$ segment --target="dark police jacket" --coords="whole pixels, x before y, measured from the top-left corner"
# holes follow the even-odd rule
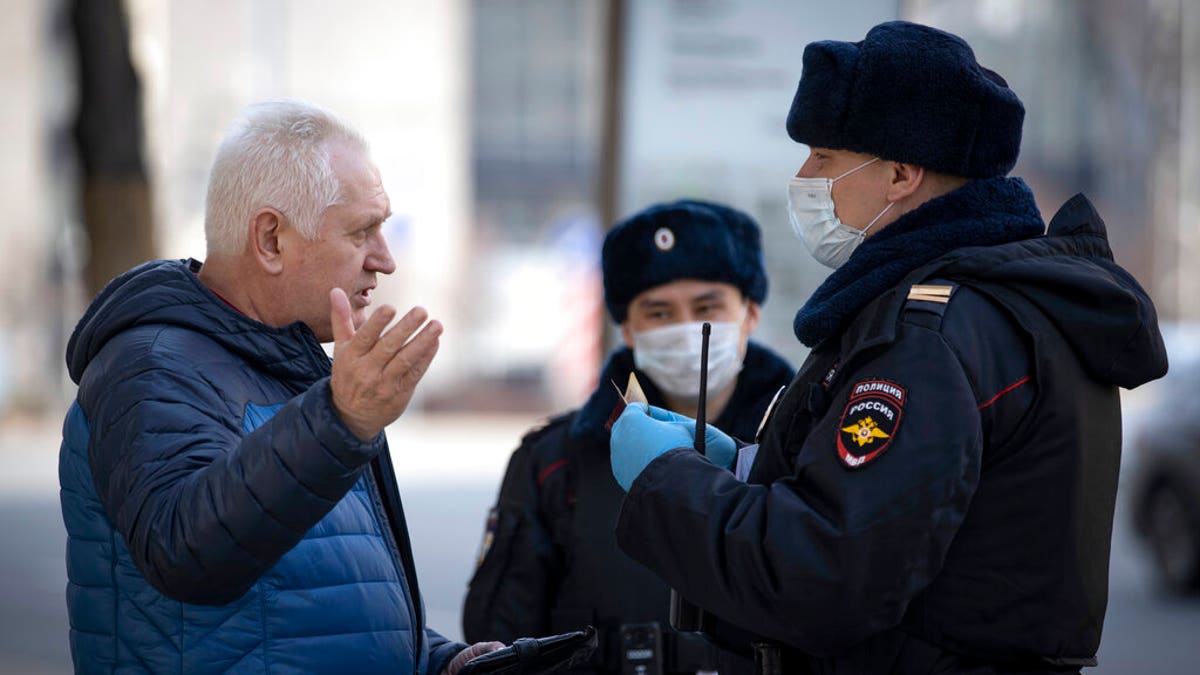
[[[501,640],[563,632],[591,624],[600,629],[601,643],[592,664],[598,672],[621,672],[617,656],[618,629],[622,623],[658,622],[665,633],[668,629],[669,588],[655,574],[618,551],[613,533],[623,493],[612,476],[605,423],[618,400],[615,383],[623,389],[634,366],[631,350],[614,351],[601,374],[598,387],[580,410],[563,415],[525,436],[510,461],[495,508],[491,510],[481,558],[466,596],[463,613],[464,634],[469,641]],[[752,436],[772,397],[790,381],[794,371],[781,358],[751,341],[733,395],[713,424],[735,435]],[[715,655],[704,642],[668,634],[664,642],[667,671],[713,669]],[[648,376],[639,373],[639,380],[651,402],[661,406],[665,401]]]
[[[1133,278],[1113,262],[1103,224],[1086,199],[1079,195],[1059,212],[1046,234],[994,246],[958,247],[911,271],[819,342],[767,420],[748,483],[680,448],[660,456],[636,479],[624,502],[617,529],[618,545],[695,602],[784,648],[784,673],[991,672],[993,664],[1027,673],[1094,665],[1106,605],[1109,551],[1121,442],[1119,387],[1133,387],[1166,373],[1166,358],[1152,303]],[[953,210],[969,214],[979,205],[964,202]]]

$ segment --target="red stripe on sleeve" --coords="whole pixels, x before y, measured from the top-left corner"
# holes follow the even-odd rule
[[[1026,376],[1006,387],[996,394],[986,402],[978,406],[978,410],[982,410],[990,406],[1004,395],[1025,384],[1030,380],[1030,376]]]
[[[560,459],[554,462],[544,469],[538,476],[537,485],[540,488],[548,477],[556,471],[567,464],[567,460],[565,459]]]

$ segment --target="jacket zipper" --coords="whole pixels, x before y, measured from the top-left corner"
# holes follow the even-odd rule
[[[405,593],[405,597],[411,617],[414,652],[413,657],[413,675],[419,675],[422,644],[424,640],[424,630],[422,618],[417,610],[419,600],[415,597],[395,539],[390,515],[385,507],[379,491],[377,469],[378,458],[370,461],[370,469],[365,475],[367,487],[375,510],[382,525],[381,529],[398,576]]]

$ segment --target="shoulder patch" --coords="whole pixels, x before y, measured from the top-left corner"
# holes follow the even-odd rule
[[[499,513],[497,508],[491,508],[489,511],[482,540],[478,549],[475,569],[479,569],[490,550],[494,541],[499,519]]]
[[[907,393],[904,388],[895,383],[880,379],[868,379],[856,383],[851,387],[849,399],[837,427],[837,450],[842,463],[849,468],[858,468],[878,458],[890,446],[898,432]]]

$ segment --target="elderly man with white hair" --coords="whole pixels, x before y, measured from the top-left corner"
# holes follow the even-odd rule
[[[207,260],[159,260],[136,267],[108,283],[79,322],[67,348],[68,371],[80,388],[64,422],[60,481],[67,545],[70,640],[75,669],[84,672],[374,672],[455,675],[469,658],[502,645],[453,643],[426,626],[402,507],[383,429],[402,414],[438,349],[442,325],[416,306],[385,331],[398,312],[386,304],[367,315],[377,276],[396,269],[381,229],[391,207],[363,138],[331,114],[305,102],[277,101],[250,106],[223,140],[211,171],[206,218]],[[320,345],[335,342],[332,363]]]

